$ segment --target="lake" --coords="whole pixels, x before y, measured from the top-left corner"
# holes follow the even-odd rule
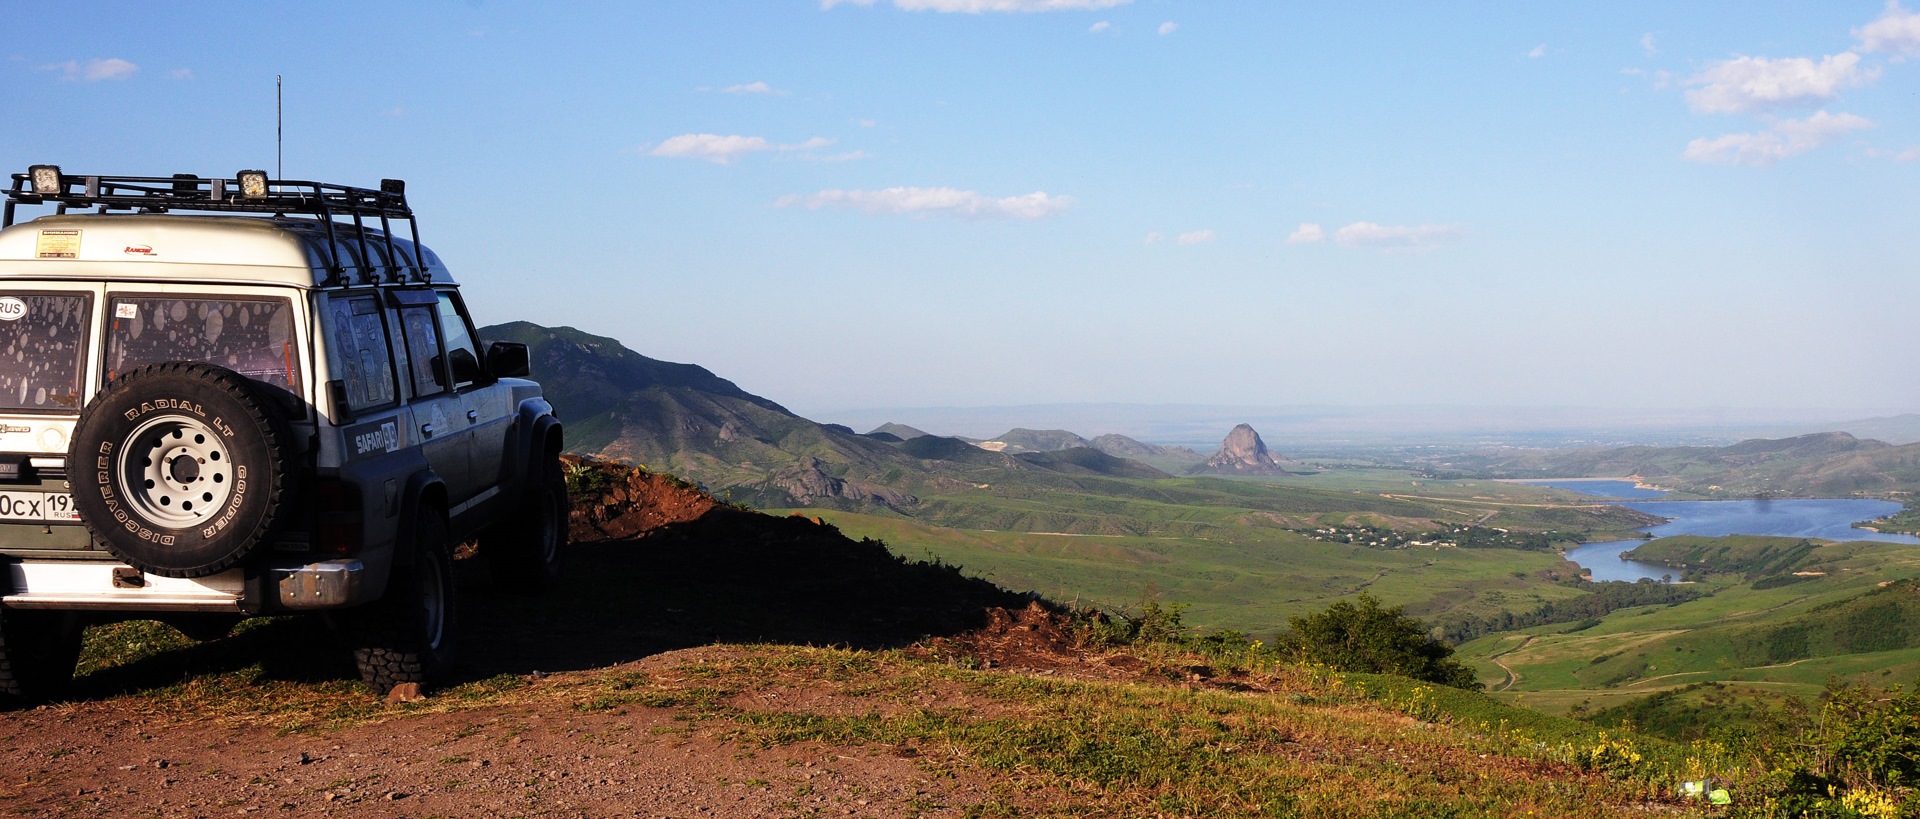
[[[1766,500],[1674,501],[1627,501],[1619,505],[1667,518],[1670,522],[1640,530],[1657,538],[1672,535],[1722,536],[1735,534],[1814,538],[1838,541],[1868,540],[1920,544],[1920,539],[1909,535],[1879,533],[1851,527],[1853,523],[1889,515],[1902,509],[1899,503],[1869,499],[1776,499]],[[1679,574],[1674,568],[1619,559],[1621,554],[1647,542],[1641,539],[1586,544],[1567,551],[1568,558],[1591,572],[1594,581],[1631,581]],[[1634,488],[1631,481],[1607,482],[1559,482],[1556,487],[1607,498],[1622,497],[1611,493]]]
[[[1665,490],[1642,488],[1633,480],[1601,479],[1551,479],[1516,481],[1517,483],[1563,489],[1604,498],[1634,500],[1659,498],[1667,494]]]

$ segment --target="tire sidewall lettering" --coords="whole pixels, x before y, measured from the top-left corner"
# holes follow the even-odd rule
[[[81,519],[117,558],[158,573],[182,577],[204,576],[232,565],[266,547],[285,520],[283,505],[292,500],[283,482],[292,477],[289,458],[295,450],[285,420],[245,377],[209,364],[169,363],[142,366],[116,379],[91,401],[75,431],[74,446],[94,480],[87,491],[73,493]],[[128,481],[128,492],[140,489],[142,454],[154,443],[146,430],[168,428],[170,415],[210,433],[201,463],[221,459],[229,485],[216,516],[182,528],[147,516],[140,505],[152,499],[126,496],[120,484]],[[266,469],[267,488],[253,492],[254,468]]]

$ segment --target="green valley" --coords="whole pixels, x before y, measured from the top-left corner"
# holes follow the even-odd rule
[[[1364,593],[1400,607],[1455,642],[1495,698],[1557,714],[1684,713],[1713,696],[1771,704],[1816,696],[1831,678],[1883,685],[1920,676],[1920,598],[1920,550],[1906,544],[1755,537],[1670,537],[1640,545],[1632,558],[1673,568],[1674,585],[1587,582],[1562,552],[1578,543],[1633,539],[1661,519],[1571,491],[1515,482],[1511,478],[1635,476],[1679,491],[1675,497],[1868,496],[1897,499],[1920,479],[1920,454],[1839,433],[1712,447],[1629,447],[1605,450],[1392,451],[1269,455],[1252,429],[1236,430],[1215,456],[1089,431],[1014,428],[992,440],[968,440],[891,422],[867,433],[805,419],[698,367],[652,361],[607,338],[521,323],[482,330],[484,335],[529,342],[538,368],[563,373],[549,387],[579,435],[569,442],[575,452],[650,466],[697,482],[724,499],[781,514],[820,518],[853,537],[881,541],[898,556],[957,567],[965,574],[1076,606],[1121,613],[1177,604],[1188,627],[1269,637],[1295,618]]]

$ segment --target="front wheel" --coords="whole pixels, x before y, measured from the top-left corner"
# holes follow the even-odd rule
[[[430,512],[423,515],[416,528],[417,551],[413,564],[395,567],[382,600],[346,612],[347,628],[354,647],[354,658],[363,681],[376,692],[384,694],[401,684],[414,683],[426,689],[443,680],[457,657],[459,600],[445,524],[438,514]]]
[[[563,553],[568,543],[569,501],[565,479],[558,461],[549,457],[540,469],[525,503],[514,517],[497,525],[482,543],[481,554],[487,558],[494,587],[506,591],[538,593],[550,588],[560,579]]]

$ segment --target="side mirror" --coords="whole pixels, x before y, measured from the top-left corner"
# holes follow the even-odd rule
[[[465,348],[457,348],[448,352],[449,359],[453,376],[456,384],[463,384],[479,380],[481,376],[480,362],[475,359],[473,352]]]
[[[528,347],[523,343],[496,341],[489,345],[486,355],[487,373],[494,378],[521,378],[530,376],[530,363]]]

